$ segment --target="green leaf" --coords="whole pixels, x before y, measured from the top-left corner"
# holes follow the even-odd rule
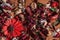
[[[54,13],[56,10],[55,8],[50,8],[50,11],[51,9]]]

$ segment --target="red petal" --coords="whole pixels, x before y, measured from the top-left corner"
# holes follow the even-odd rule
[[[57,7],[58,6],[58,2],[54,2],[52,5],[53,7]]]
[[[23,26],[20,24],[15,27],[15,29],[19,31],[20,31],[24,30]]]
[[[14,30],[12,34],[15,38],[17,36],[15,31]]]
[[[7,26],[3,26],[3,31],[6,31],[7,30]]]
[[[19,31],[15,30],[15,31],[17,34],[18,37],[21,33]]]
[[[11,39],[7,37],[6,40],[10,40]]]
[[[16,28],[23,28],[23,26],[24,25],[20,24],[16,26],[14,27]]]
[[[13,33],[8,33],[8,35],[7,36],[11,38],[13,37],[12,34]]]
[[[12,24],[13,24],[17,21],[14,19],[11,20]]]
[[[10,20],[7,20],[5,24],[7,26],[11,25],[10,24]]]
[[[21,23],[18,21],[14,24],[16,26]]]
[[[14,24],[15,29],[16,28],[20,28],[20,25],[22,24],[19,24],[15,26]]]
[[[5,31],[4,34],[7,35],[8,35],[8,31]]]
[[[17,28],[14,30],[21,31],[23,31],[21,29]]]

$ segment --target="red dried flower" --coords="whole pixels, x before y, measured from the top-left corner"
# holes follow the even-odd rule
[[[52,5],[54,7],[58,7],[58,2],[53,2]]]
[[[4,36],[5,35],[8,37],[13,37],[20,36],[22,31],[24,30],[24,28],[21,22],[15,19],[8,19],[5,23],[5,24],[3,27]]]

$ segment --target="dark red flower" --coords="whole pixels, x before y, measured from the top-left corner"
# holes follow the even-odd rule
[[[53,2],[52,5],[54,7],[58,7],[58,2]]]
[[[9,19],[4,23],[5,25],[3,27],[4,36],[5,35],[8,37],[13,37],[20,36],[21,32],[25,29],[24,28],[21,22],[15,19]]]

